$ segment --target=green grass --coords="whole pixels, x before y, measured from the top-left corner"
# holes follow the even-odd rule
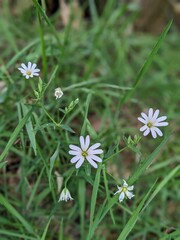
[[[74,15],[67,26],[61,27],[58,12],[50,18],[37,2],[33,0],[32,7],[25,9],[15,17],[8,2],[3,1],[0,17],[1,50],[0,61],[1,66],[0,73],[0,196],[0,240],[26,239],[38,240],[51,239],[66,240],[71,239],[94,240],[107,239],[131,240],[142,239],[179,239],[179,232],[177,207],[179,198],[178,194],[179,160],[180,153],[179,126],[180,115],[179,106],[179,67],[180,57],[179,34],[170,20],[161,35],[157,36],[133,32],[127,34],[126,29],[132,25],[138,13],[130,11],[128,5],[115,5],[115,0],[109,0],[102,15],[98,16],[93,2],[89,1],[92,14],[92,21],[80,20],[78,29],[73,27]],[[96,170],[87,164],[78,170],[70,163],[69,144],[79,144],[79,136],[81,135],[90,135],[92,143],[100,142],[104,151],[103,162]],[[160,110],[161,115],[167,115],[169,125],[163,129],[163,137],[154,139],[150,136],[145,137],[139,132],[140,124],[137,119],[142,111],[146,112],[149,107]],[[130,185],[134,185],[134,198],[118,203],[118,195],[113,196],[117,185],[121,185],[122,179],[126,179]],[[21,63],[36,62],[41,70],[40,78],[25,79],[17,69]],[[58,202],[59,196],[58,187],[62,189],[66,184],[74,200],[70,202]],[[135,135],[141,136],[139,143],[135,146],[127,143],[127,138]],[[55,100],[54,89],[60,86],[65,94],[61,99]],[[57,178],[57,171],[62,178]]]

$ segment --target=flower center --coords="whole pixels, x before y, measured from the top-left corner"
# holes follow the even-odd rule
[[[150,122],[149,121],[147,125],[149,128],[153,127],[153,124]]]
[[[82,156],[84,157],[88,156],[88,155],[87,151],[82,151]]]
[[[26,73],[29,77],[31,75],[31,71],[27,70]]]
[[[126,192],[127,191],[127,187],[122,187],[122,192]]]

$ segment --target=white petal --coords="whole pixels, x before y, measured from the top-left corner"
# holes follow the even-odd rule
[[[39,76],[39,74],[37,73],[32,73],[32,78],[34,74],[34,76]]]
[[[148,116],[144,113],[142,111],[141,115],[146,121],[148,118]]]
[[[31,69],[32,63],[30,62],[28,62],[28,69]]]
[[[147,129],[148,129],[147,125],[144,125],[144,126],[140,128],[140,130],[141,132],[146,130]]]
[[[83,156],[74,156],[70,161],[71,163],[75,163],[79,160],[84,159]]]
[[[156,120],[158,116],[160,111],[159,110],[158,108],[154,113],[153,117],[152,118],[153,122],[154,121]]]
[[[91,165],[95,168],[97,168],[97,166],[96,162],[91,159],[91,157],[87,156],[86,158]]]
[[[155,130],[154,131],[154,127],[152,128],[151,129],[151,133],[153,138],[156,138],[157,136],[157,134]]]
[[[29,75],[26,75],[26,79],[29,79]]]
[[[157,122],[161,122],[167,119],[167,116],[163,116],[156,119]]]
[[[120,196],[119,194],[119,202],[122,202],[125,196],[124,192],[121,192]]]
[[[81,167],[82,163],[83,165],[84,159],[80,159],[76,164],[75,166],[78,170],[79,167]]]
[[[37,64],[33,63],[35,64],[32,64],[31,70],[34,70],[36,68]]]
[[[27,71],[22,68],[18,68],[18,70],[19,70],[23,73],[25,73]]]
[[[157,127],[153,127],[153,130],[157,132],[156,133],[160,136],[164,136],[163,135],[162,131],[158,128]]]
[[[148,118],[151,119],[153,115],[153,109],[151,107],[148,112]]]
[[[146,136],[150,133],[150,129],[148,127],[145,132],[144,131],[143,135]]]
[[[132,186],[128,186],[127,189],[128,191],[132,191],[134,188],[133,184]]]
[[[168,124],[168,122],[158,122],[153,125],[157,127],[163,126],[167,126]]]
[[[127,191],[125,193],[128,198],[130,199],[135,196],[135,194],[134,196],[131,192]]]
[[[81,152],[82,152],[81,148],[75,145],[71,145],[73,144],[69,145],[69,148],[76,151]]]
[[[88,154],[92,155],[101,154],[103,153],[103,150],[101,149],[98,149],[94,150],[90,150],[92,151],[88,150]]]
[[[40,72],[40,69],[33,69],[33,71],[32,69],[33,73]]]
[[[95,155],[89,155],[90,158],[98,162],[102,162],[102,159],[99,157]]]
[[[83,136],[80,136],[80,141],[81,149],[84,151],[88,149],[85,149],[85,140]]]
[[[147,124],[147,120],[144,119],[140,117],[138,117],[138,120],[143,123],[146,124]]]
[[[70,155],[74,155],[81,156],[81,153],[77,151],[71,150],[69,152]]]
[[[90,141],[90,137],[91,136],[87,135],[85,141],[85,145],[86,149],[85,149],[86,151],[89,147]]]
[[[24,70],[27,70],[27,66],[23,63],[21,65],[23,69],[24,67]]]
[[[127,182],[123,179],[123,187],[128,187],[128,186]]]
[[[97,143],[93,145],[89,148],[89,150],[93,150],[97,148],[102,144],[99,143]]]

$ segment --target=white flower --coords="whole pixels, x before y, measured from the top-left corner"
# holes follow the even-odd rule
[[[54,96],[55,94],[56,99],[61,98],[63,94],[62,90],[60,89],[62,88],[56,88],[55,91]]]
[[[70,193],[68,189],[66,188],[64,188],[61,193],[60,196],[59,200],[58,201],[58,202],[62,201],[66,201],[67,202],[69,200],[73,200],[73,198],[72,198]]]
[[[74,155],[75,156],[71,159],[71,163],[76,163],[75,167],[78,169],[83,163],[85,159],[95,168],[97,168],[97,163],[95,162],[102,162],[102,159],[99,157],[95,155],[100,154],[104,153],[102,149],[96,149],[102,144],[98,143],[97,143],[89,147],[90,143],[90,139],[89,135],[85,138],[82,136],[80,136],[80,142],[81,148],[77,146],[73,145],[71,145],[69,146],[71,150],[69,152],[70,155]]]
[[[117,186],[118,190],[118,191],[114,193],[114,195],[118,193],[120,194],[119,197],[119,202],[122,202],[126,196],[129,200],[130,199],[132,198],[136,195],[131,194],[133,193],[129,191],[133,191],[134,187],[135,186],[128,186],[127,182],[123,179],[123,183],[122,187]]]
[[[154,111],[151,107],[148,111],[148,115],[142,112],[141,115],[143,117],[138,117],[138,120],[144,124],[145,124],[144,126],[140,128],[140,131],[144,132],[143,135],[146,136],[151,132],[153,138],[155,138],[158,136],[156,135],[163,136],[163,134],[161,130],[157,127],[166,126],[168,125],[168,122],[164,122],[167,118],[166,116],[158,117],[160,111],[158,109]]]
[[[27,80],[30,76],[32,78],[34,76],[39,76],[40,69],[36,69],[37,64],[33,63],[35,64],[33,64],[30,62],[29,61],[27,66],[23,63],[22,63],[20,68],[18,68],[23,75],[24,76],[25,76]]]

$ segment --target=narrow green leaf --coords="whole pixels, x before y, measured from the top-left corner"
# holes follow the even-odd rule
[[[29,111],[19,123],[12,134],[4,150],[0,156],[0,163],[6,155],[16,139],[21,130],[28,120],[31,115],[33,109],[32,107]]]
[[[171,26],[173,21],[171,20],[166,27],[160,36],[156,44],[152,50],[150,54],[142,67],[139,72],[137,76],[133,85],[132,90],[126,92],[123,98],[121,99],[120,103],[121,107],[132,95],[136,89],[140,82],[144,76],[145,74],[148,70],[153,60],[166,36]]]
[[[141,211],[144,205],[146,200],[147,200],[150,195],[151,192],[154,187],[156,182],[155,182],[145,196],[141,201],[137,208],[134,211],[132,215],[120,234],[117,240],[126,240],[127,238],[127,237],[133,228],[137,221],[139,217]]]
[[[102,168],[102,164],[101,166],[100,164],[97,170],[95,179],[93,187],[92,195],[91,199],[90,214],[90,225],[89,229],[90,231],[93,222],[95,210],[97,197],[99,186],[100,180],[100,176]]]
[[[49,186],[51,190],[52,188],[52,182],[51,184],[52,180],[51,178],[52,176],[52,172],[54,165],[55,161],[57,157],[58,156],[60,143],[59,143],[55,151],[51,157],[50,158],[50,168],[48,176],[49,182]]]
[[[3,161],[5,162],[0,162],[0,168],[3,168],[8,161]]]
[[[34,234],[33,228],[32,227],[28,221],[24,219],[24,218],[10,203],[6,200],[8,199],[5,199],[3,195],[0,194],[0,204],[2,204],[7,210],[8,211],[17,219],[19,220],[24,227],[29,233]]]
[[[142,161],[141,163],[130,177],[128,181],[128,184],[131,185],[144,173],[147,168],[159,153],[167,142],[169,140],[170,136],[169,134],[160,144],[149,156],[146,160]]]
[[[52,216],[51,216],[47,223],[47,224],[44,230],[43,234],[41,238],[41,240],[45,240],[46,239],[46,235],[49,227],[49,225],[52,219]]]
[[[29,119],[27,121],[25,127],[26,125],[26,128],[30,142],[32,147],[34,151],[35,156],[37,155],[36,146],[36,142],[35,133],[33,127],[32,120],[31,122],[31,117],[29,117]],[[21,104],[22,109],[23,113],[23,117],[24,115],[25,117],[28,112],[28,110],[27,106],[26,106],[23,104]]]
[[[85,181],[84,179],[80,179],[79,181],[78,190],[79,206],[80,214],[80,227],[81,235],[81,239],[84,239],[84,234],[85,218]]]

